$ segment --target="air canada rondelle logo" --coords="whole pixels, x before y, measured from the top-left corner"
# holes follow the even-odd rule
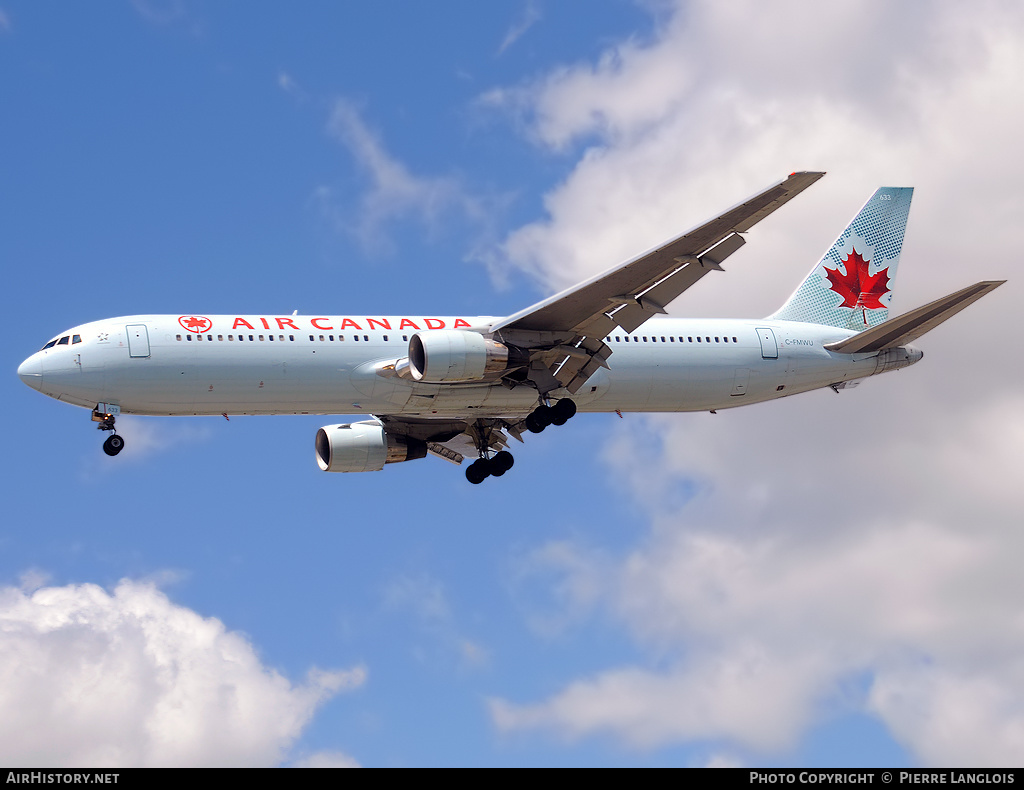
[[[869,260],[865,260],[855,249],[842,262],[846,269],[846,274],[842,273],[838,266],[834,269],[825,268],[826,276],[830,284],[830,289],[842,297],[843,301],[839,306],[848,308],[877,309],[887,307],[879,300],[890,291],[888,284],[889,280],[887,267],[879,270],[875,275],[869,274]]]
[[[208,330],[212,327],[212,321],[208,318],[203,316],[189,315],[178,317],[179,324],[185,329],[190,332],[202,333]]]

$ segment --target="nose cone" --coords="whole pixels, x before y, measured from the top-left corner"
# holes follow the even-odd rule
[[[43,356],[40,352],[31,356],[22,363],[18,369],[18,374],[22,381],[33,389],[41,390],[43,379]]]

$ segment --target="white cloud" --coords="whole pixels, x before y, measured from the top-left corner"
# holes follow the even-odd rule
[[[571,738],[609,732],[632,746],[647,749],[682,741],[717,739],[760,753],[790,750],[827,709],[858,708],[877,714],[924,764],[1013,764],[1024,750],[1024,619],[1018,611],[1024,588],[1015,559],[1024,548],[1019,528],[1024,496],[1002,454],[974,452],[1000,441],[1013,448],[1024,426],[1024,401],[993,404],[969,421],[938,434],[931,418],[907,421],[933,439],[880,452],[877,444],[845,440],[838,448],[822,447],[835,423],[828,413],[807,414],[796,399],[776,404],[778,429],[759,433],[757,409],[718,416],[654,417],[662,446],[644,448],[635,439],[614,443],[618,471],[664,469],[660,482],[643,490],[653,527],[649,540],[614,563],[578,546],[560,587],[592,600],[594,579],[606,580],[600,592],[606,612],[628,630],[651,662],[611,668],[572,682],[551,698],[535,703],[491,702],[494,723],[504,730],[545,728]],[[963,496],[971,484],[956,472],[969,456],[974,476],[987,479],[993,495]],[[671,487],[696,480],[697,496],[679,511],[672,507]],[[848,699],[844,684],[862,675],[871,678],[867,699]],[[863,425],[878,397],[844,415],[852,426]]]
[[[622,557],[586,545],[554,544],[535,552],[538,574],[562,569],[554,588],[566,621],[595,607],[627,630],[639,650],[639,660],[566,681],[564,689],[538,702],[491,700],[492,717],[501,730],[548,729],[569,739],[607,733],[638,749],[709,739],[759,753],[791,749],[824,716],[852,709],[876,714],[919,761],[929,764],[1016,764],[1024,750],[1024,620],[1019,613],[1024,585],[1014,561],[1024,547],[1019,449],[1024,438],[1022,369],[1008,363],[1003,339],[1014,337],[1019,287],[1012,282],[917,343],[927,352],[922,364],[839,395],[823,392],[720,414],[631,417],[614,425],[607,451],[612,476],[650,516],[650,535]],[[780,304],[874,188],[881,184],[917,186],[894,305],[900,312],[979,279],[1013,277],[1024,163],[1016,151],[1024,129],[1024,11],[1014,5],[839,3],[825,6],[791,3],[681,3],[650,42],[630,40],[609,49],[597,63],[561,67],[531,85],[494,89],[485,99],[520,113],[538,145],[557,151],[581,150],[576,168],[546,196],[547,216],[508,235],[500,254],[553,292],[637,254],[795,169],[827,169],[829,177],[750,233],[748,247],[672,307],[687,315],[767,315]],[[850,691],[867,677],[867,692]]]
[[[479,199],[471,196],[456,178],[420,176],[414,174],[398,159],[388,152],[379,138],[368,127],[353,103],[344,99],[336,99],[333,104],[328,126],[329,133],[346,147],[369,180],[369,187],[361,197],[359,209],[354,220],[338,207],[339,198],[332,188],[320,187],[315,196],[337,226],[356,235],[368,249],[389,249],[391,245],[384,232],[386,224],[395,220],[414,219],[422,223],[429,232],[436,232],[443,217],[454,214],[483,222],[486,216]]]
[[[160,26],[165,26],[181,22],[187,18],[187,13],[182,0],[132,0],[132,5],[141,16],[149,23]]]
[[[577,141],[589,144],[571,175],[545,197],[548,216],[511,233],[502,248],[508,263],[533,274],[550,290],[565,287],[653,246],[795,169],[827,169],[831,176],[752,234],[759,252],[748,246],[728,269],[759,260],[793,261],[788,278],[807,270],[870,192],[881,183],[913,183],[944,212],[939,227],[967,226],[981,208],[1007,217],[1021,207],[1020,198],[1004,189],[993,195],[991,186],[1024,174],[1019,157],[998,156],[997,151],[1010,151],[1021,124],[1021,12],[1011,5],[975,13],[954,4],[935,6],[925,15],[919,7],[853,3],[827,6],[739,4],[693,4],[677,14],[650,46],[630,41],[609,50],[598,64],[559,69],[536,84],[491,92],[491,101],[529,111],[534,136],[544,146],[559,149]],[[701,286],[702,302],[768,312],[778,305],[740,295],[721,278]],[[751,294],[778,277],[778,265],[761,267]],[[779,303],[796,283],[790,279],[769,289]],[[951,238],[947,255],[970,252]],[[919,234],[919,211],[914,212],[910,234]],[[686,295],[678,306],[700,310]],[[975,244],[995,241],[964,233]],[[776,233],[788,223],[800,233]],[[982,152],[990,166],[977,166]]]
[[[541,20],[542,14],[539,4],[536,0],[527,0],[526,4],[521,17],[509,28],[498,50],[498,55],[502,54],[523,36],[528,30]]]
[[[299,101],[304,101],[307,97],[305,92],[295,79],[287,72],[281,70],[277,76],[276,83],[279,88]]]
[[[359,763],[350,756],[341,752],[333,751],[326,751],[311,754],[292,763],[290,767],[297,768],[356,768],[360,767]]]
[[[414,639],[412,649],[413,655],[422,660],[432,656],[439,655],[449,659],[454,656],[462,666],[476,668],[486,664],[489,659],[489,651],[483,646],[463,634],[453,611],[443,584],[428,574],[421,573],[414,576],[398,575],[387,584],[383,592],[383,607],[389,614],[404,613],[412,614],[421,638]]]
[[[361,686],[367,674],[362,667],[338,671],[311,670],[303,683],[295,684],[263,665],[249,641],[241,633],[227,631],[221,622],[176,605],[152,585],[123,581],[110,593],[92,584],[37,589],[30,594],[15,588],[0,589],[0,708],[6,712],[0,721],[0,757],[5,763],[44,766],[270,766],[279,764],[318,708],[339,691]]]

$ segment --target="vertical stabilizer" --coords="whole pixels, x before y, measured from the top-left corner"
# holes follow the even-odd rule
[[[807,322],[848,329],[863,330],[886,321],[914,188],[883,187],[877,190],[781,309],[770,317],[774,319]]]

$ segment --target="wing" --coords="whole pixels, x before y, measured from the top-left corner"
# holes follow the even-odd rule
[[[721,270],[721,263],[746,242],[741,235],[823,176],[823,172],[797,172],[737,205],[717,217],[636,258],[493,324],[490,331],[504,340],[520,347],[538,349],[531,356],[529,376],[543,393],[562,386],[575,393],[605,361],[612,351],[602,340],[617,326],[630,333],[656,314],[711,270]]]
[[[591,279],[536,304],[499,322],[492,330],[570,331],[589,336],[604,336],[617,325],[630,332],[655,314],[664,312],[664,307],[711,270],[721,268],[721,262],[745,243],[740,233],[746,231],[822,177],[823,172],[798,172],[751,197],[715,218],[656,248]]]

